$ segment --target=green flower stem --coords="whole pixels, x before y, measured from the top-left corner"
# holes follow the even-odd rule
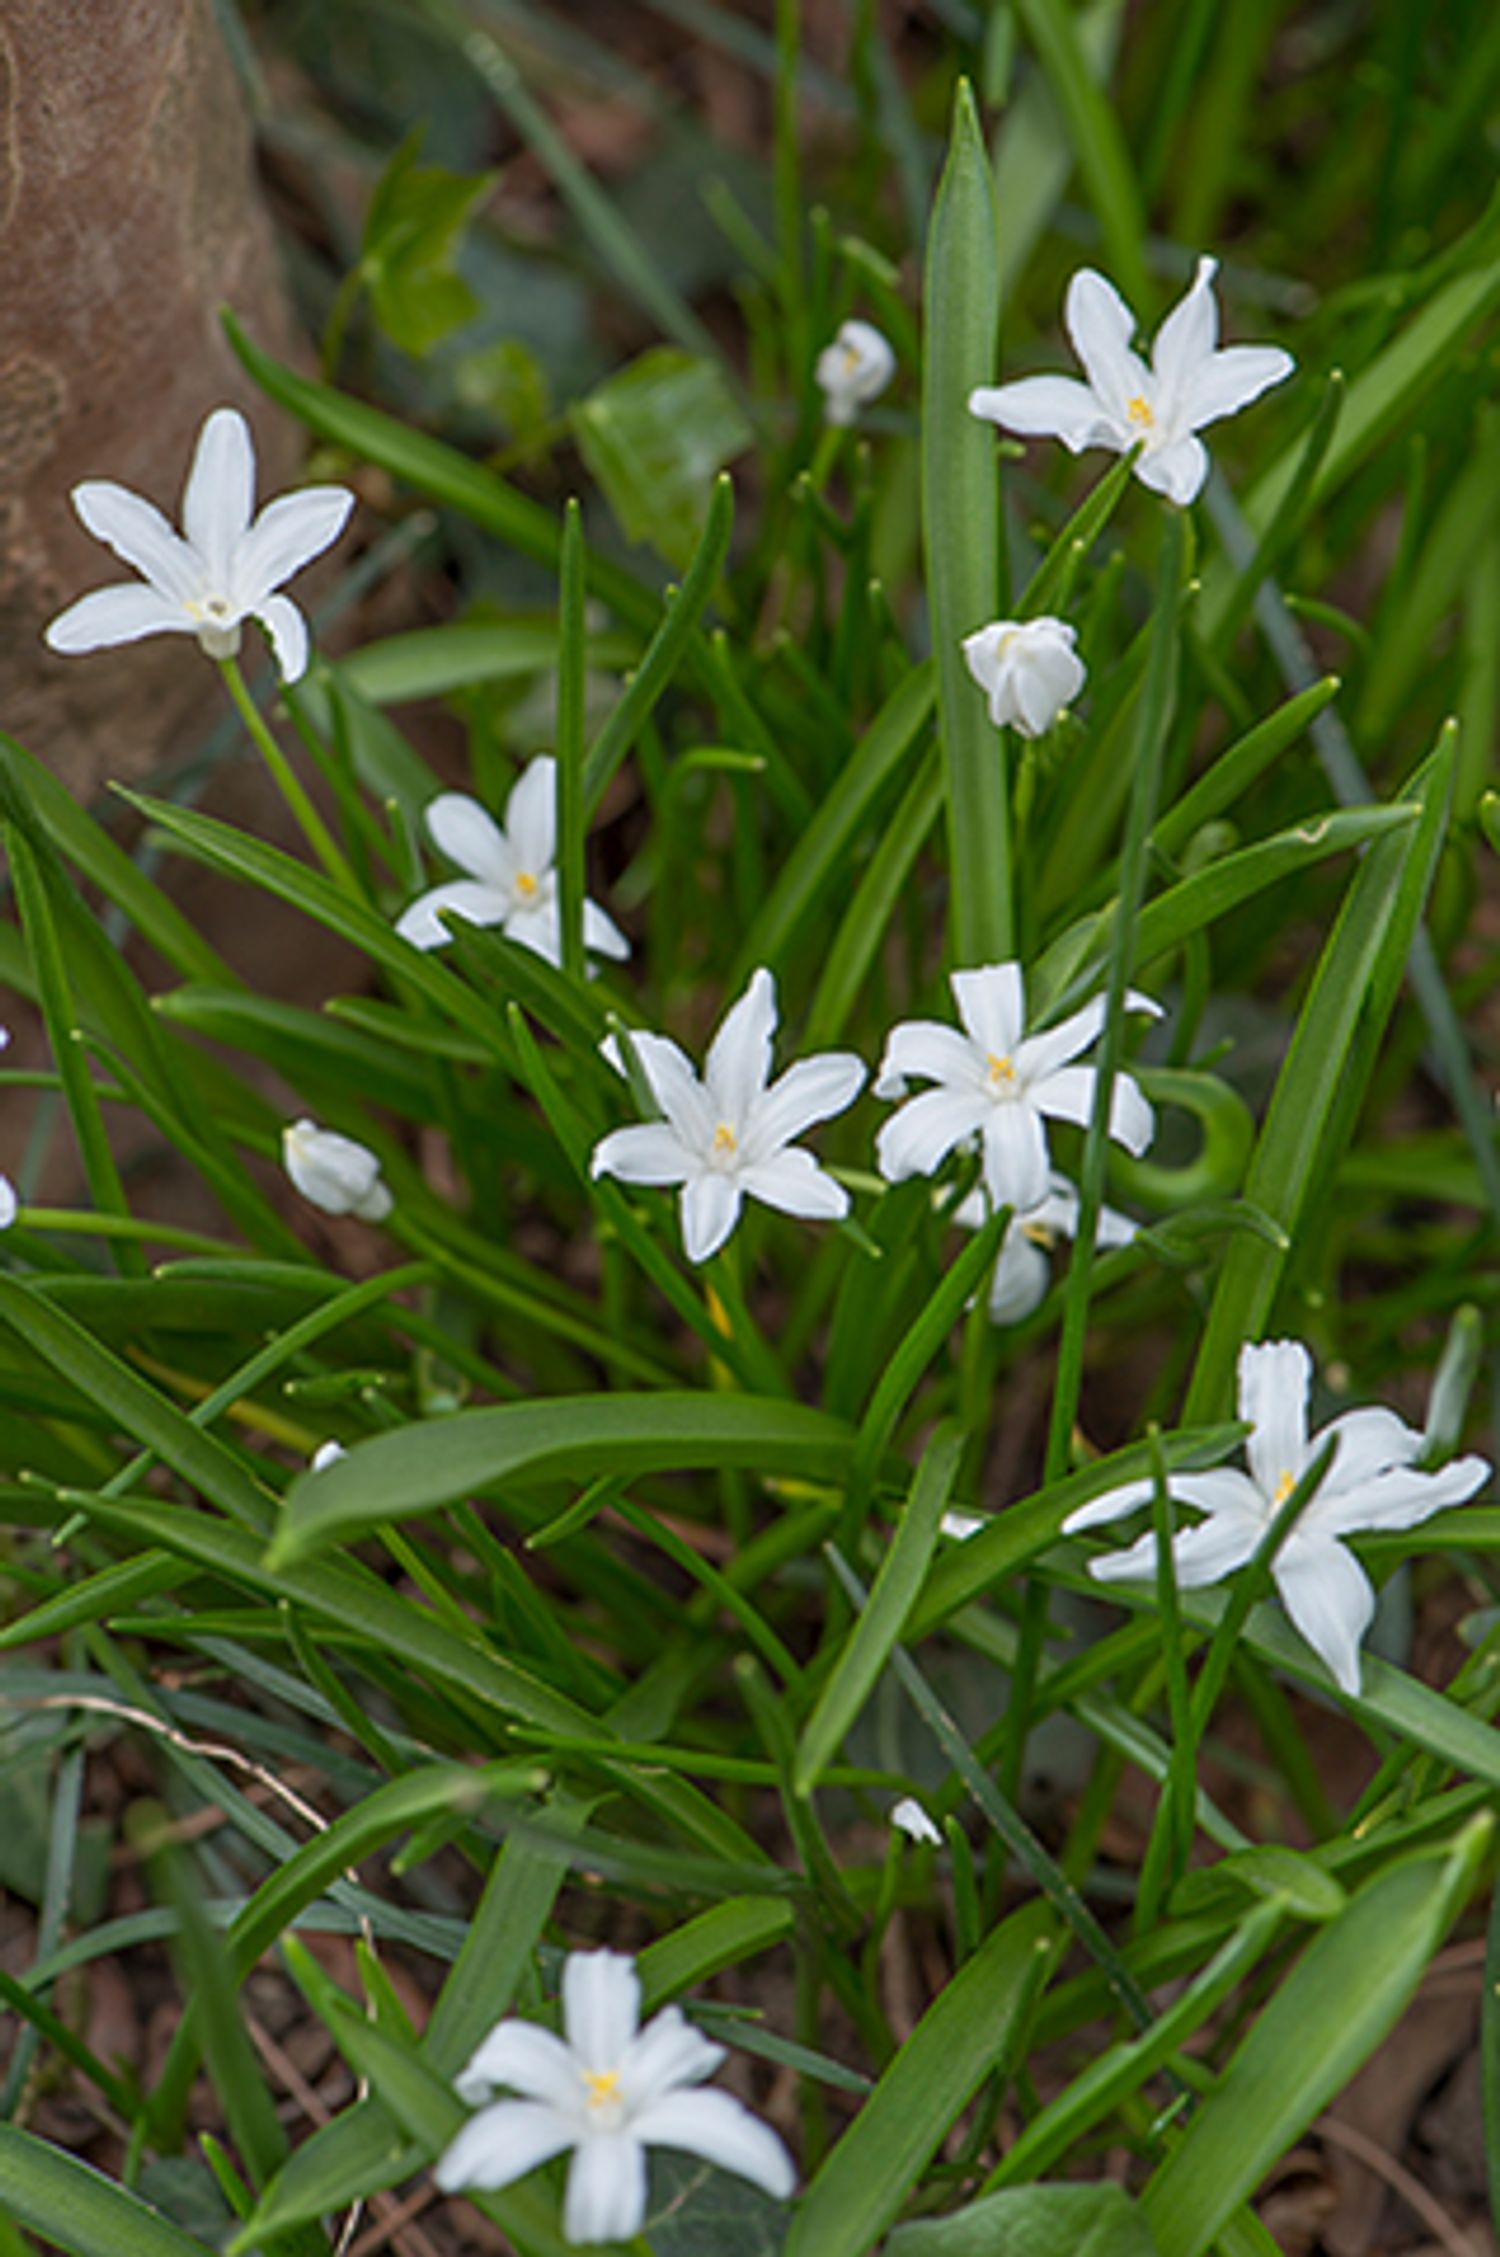
[[[237,659],[228,658],[218,661],[229,695],[302,833],[331,880],[353,898],[364,901],[350,865],[326,827],[250,695]]]

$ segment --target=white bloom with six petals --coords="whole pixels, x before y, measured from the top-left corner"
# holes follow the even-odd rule
[[[1066,1176],[1051,1170],[1047,1198],[1026,1214],[1013,1214],[1002,1241],[988,1293],[990,1321],[1000,1326],[1017,1323],[1037,1309],[1046,1294],[1051,1277],[1049,1257],[1056,1240],[1076,1236],[1080,1194]],[[1137,1228],[1129,1218],[1104,1205],[1097,1218],[1095,1245],[1102,1250],[1117,1249],[1133,1241]],[[992,1209],[982,1187],[977,1187],[956,1208],[953,1219],[963,1228],[981,1229]]]
[[[895,372],[896,360],[893,348],[881,332],[868,322],[854,318],[843,322],[833,341],[820,352],[815,367],[815,379],[825,395],[825,420],[834,426],[847,427],[856,423],[859,409],[872,401],[886,388]]]
[[[447,912],[479,926],[500,927],[505,936],[558,965],[562,959],[556,880],[556,762],[550,757],[533,758],[510,792],[502,825],[496,822],[475,797],[457,792],[442,793],[424,809],[425,824],[437,848],[468,875],[433,887],[408,906],[395,925],[399,936],[425,951],[444,945],[452,937],[441,913]],[[629,941],[597,903],[584,901],[583,934],[586,950],[621,960],[629,955]]]
[[[1084,685],[1087,670],[1076,654],[1076,629],[1058,618],[1044,616],[1023,622],[997,621],[964,638],[961,646],[971,676],[988,697],[990,717],[998,727],[1011,727],[1026,738],[1037,738],[1052,729]]]
[[[375,1224],[385,1219],[392,1209],[393,1196],[381,1177],[379,1157],[360,1142],[322,1128],[305,1116],[283,1130],[283,1165],[294,1187],[313,1204],[331,1215],[351,1214]]]
[[[725,2051],[691,2026],[676,2007],[668,2007],[639,2029],[640,1984],[631,1958],[608,1951],[569,1954],[562,1979],[564,2037],[520,2019],[505,2019],[485,2038],[457,2080],[459,2095],[478,2110],[441,2157],[433,2174],[442,2191],[502,2189],[557,2155],[571,2151],[563,2222],[570,2243],[620,2242],[639,2234],[646,2216],[648,2147],[680,2149],[752,2181],[778,2200],[789,2197],[795,2186],[794,2164],[777,2135],[727,2092],[698,2090],[725,2058]],[[520,2098],[493,2099],[496,2088],[507,2088]]]
[[[768,1087],[777,1010],[774,978],[762,967],[753,974],[745,993],[727,1013],[709,1049],[702,1081],[681,1049],[666,1037],[633,1031],[630,1044],[664,1118],[616,1130],[600,1141],[591,1157],[592,1176],[608,1173],[634,1185],[682,1186],[681,1217],[685,1253],[692,1262],[703,1262],[723,1245],[735,1227],[746,1194],[798,1218],[839,1220],[849,1211],[849,1193],[791,1140],[852,1104],[866,1077],[865,1064],[851,1053],[826,1053],[798,1061]],[[611,1036],[601,1048],[615,1070],[625,1071],[618,1044]]]
[[[1252,1428],[1245,1443],[1248,1473],[1227,1467],[1168,1475],[1169,1493],[1198,1509],[1206,1518],[1173,1536],[1172,1552],[1176,1581],[1186,1589],[1209,1585],[1245,1566],[1297,1484],[1331,1438],[1337,1446],[1320,1486],[1274,1557],[1273,1574],[1286,1614],[1344,1692],[1357,1697],[1360,1687],[1360,1642],[1375,1610],[1375,1593],[1363,1569],[1339,1539],[1363,1531],[1404,1529],[1473,1497],[1490,1475],[1486,1460],[1468,1455],[1431,1474],[1414,1469],[1424,1439],[1393,1412],[1380,1406],[1346,1412],[1310,1437],[1306,1426],[1312,1359],[1300,1343],[1285,1341],[1243,1346],[1238,1363],[1239,1415]],[[1079,1507],[1062,1525],[1068,1533],[1109,1523],[1149,1502],[1153,1485],[1143,1479]],[[1126,1549],[1091,1560],[1090,1571],[1100,1581],[1145,1581],[1156,1576],[1155,1532]]]
[[[993,1207],[1004,1205],[1027,1217],[1047,1200],[1052,1182],[1044,1121],[1049,1117],[1088,1126],[1093,1104],[1096,1069],[1071,1062],[1096,1039],[1103,1025],[1105,1002],[1097,997],[1053,1028],[1025,1036],[1024,992],[1020,965],[1013,962],[954,972],[949,979],[964,1031],[933,1021],[906,1022],[895,1027],[888,1038],[874,1094],[887,1098],[904,1098],[908,1077],[928,1079],[936,1086],[909,1100],[882,1126],[876,1142],[881,1173],[891,1182],[935,1172],[954,1147],[977,1135],[983,1144],[983,1181]],[[1135,1081],[1124,1072],[1115,1075],[1108,1134],[1137,1157],[1146,1149],[1154,1132],[1154,1113]],[[1133,991],[1125,997],[1126,1008],[1160,1016],[1160,1006]]]
[[[1153,342],[1149,367],[1132,348],[1136,317],[1105,278],[1090,268],[1074,274],[1066,299],[1065,324],[1088,381],[1044,375],[970,392],[969,411],[1019,436],[1056,436],[1075,454],[1097,445],[1122,453],[1142,443],[1135,472],[1144,484],[1182,506],[1194,500],[1208,475],[1208,456],[1196,432],[1243,408],[1295,370],[1292,357],[1278,347],[1218,347],[1218,315],[1212,287],[1217,261],[1201,257],[1191,287],[1163,322]]]
[[[202,426],[182,500],[182,534],[178,534],[150,501],[111,481],[87,481],[72,489],[73,507],[86,529],[141,575],[141,581],[111,585],[84,595],[50,622],[44,633],[48,646],[64,654],[82,653],[163,633],[194,633],[207,656],[222,660],[238,654],[243,621],[256,618],[270,639],[281,679],[293,684],[307,671],[309,632],[297,605],[276,591],[341,534],[356,497],[347,489],[333,485],[307,487],[274,499],[254,517],[255,455],[248,423],[236,408],[212,411]]]

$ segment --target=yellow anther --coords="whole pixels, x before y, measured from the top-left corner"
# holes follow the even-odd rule
[[[1283,1470],[1278,1480],[1272,1499],[1273,1508],[1278,1509],[1285,1504],[1296,1486],[1296,1476],[1289,1470]]]
[[[588,2105],[592,2108],[606,2106],[617,2098],[620,2081],[620,2072],[616,2070],[598,2071],[587,2071],[583,2072],[583,2081],[588,2091]]]
[[[716,1128],[713,1139],[712,1148],[715,1154],[733,1154],[738,1148],[738,1140],[733,1130],[727,1123],[721,1122]]]
[[[1136,395],[1127,402],[1127,415],[1131,422],[1145,429],[1152,428],[1156,419],[1151,404],[1143,395]]]
[[[1035,1222],[1026,1222],[1021,1225],[1022,1233],[1032,1244],[1045,1251],[1050,1251],[1055,1243],[1055,1233],[1048,1226]]]
[[[517,874],[515,881],[515,889],[523,898],[528,900],[535,896],[538,890],[538,881],[531,873],[523,871]]]
[[[1014,1066],[1009,1056],[1000,1056],[990,1053],[988,1057],[988,1077],[992,1086],[998,1089],[1013,1085],[1017,1078]]]

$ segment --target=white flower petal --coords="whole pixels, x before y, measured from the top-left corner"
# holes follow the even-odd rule
[[[1044,1299],[1050,1283],[1051,1269],[1047,1253],[1015,1222],[1005,1234],[987,1298],[990,1320],[999,1326],[1017,1323],[1033,1312]]]
[[[1322,1538],[1371,1531],[1397,1531],[1415,1526],[1440,1511],[1470,1501],[1491,1476],[1488,1461],[1473,1455],[1452,1462],[1435,1473],[1424,1473],[1409,1467],[1396,1467],[1344,1494],[1316,1499],[1302,1525],[1315,1519],[1313,1533]]]
[[[476,2049],[454,2083],[460,2098],[472,2106],[488,2100],[498,2088],[507,2088],[527,2098],[544,2102],[567,2113],[580,2099],[580,2070],[568,2046],[553,2032],[535,2024],[508,2017],[496,2025]]]
[[[570,1953],[565,1961],[562,1982],[563,2021],[567,2043],[586,2069],[600,2074],[617,2070],[638,2029],[641,1985],[631,1955],[602,1950]]]
[[[675,1130],[664,1121],[624,1127],[609,1133],[595,1146],[590,1165],[591,1177],[609,1174],[624,1182],[646,1186],[665,1187],[685,1183],[699,1168],[697,1156],[687,1152]]]
[[[700,1264],[721,1248],[736,1227],[742,1203],[741,1185],[736,1178],[716,1170],[706,1170],[683,1185],[680,1206],[684,1250],[689,1260]]]
[[[604,910],[591,899],[585,899],[583,911],[583,935],[586,952],[624,961],[629,957],[631,945],[627,937]]]
[[[150,502],[112,481],[85,481],[72,489],[72,503],[84,527],[165,596],[183,603],[204,592],[205,578],[203,563]]]
[[[1319,1494],[1323,1504],[1395,1467],[1413,1465],[1425,1446],[1424,1436],[1388,1408],[1376,1406],[1353,1410],[1335,1418],[1306,1444],[1309,1458],[1315,1456],[1330,1438],[1337,1438],[1336,1454]]]
[[[255,458],[249,426],[239,410],[227,407],[212,411],[201,428],[182,500],[182,524],[187,540],[203,559],[211,586],[224,595],[230,594],[233,556],[249,527],[254,504]]]
[[[8,1176],[0,1175],[0,1231],[7,1230],[15,1225],[19,1209],[18,1196],[12,1183]]]
[[[823,1053],[796,1062],[779,1077],[752,1108],[745,1124],[744,1145],[755,1158],[768,1157],[814,1124],[838,1115],[854,1101],[867,1077],[864,1061],[849,1053]]]
[[[1154,1486],[1150,1479],[1137,1479],[1107,1491],[1074,1509],[1060,1524],[1061,1533],[1069,1535],[1099,1526],[1108,1525],[1126,1517],[1150,1501]]]
[[[1359,1645],[1375,1610],[1375,1594],[1366,1574],[1351,1554],[1336,1542],[1315,1540],[1295,1529],[1273,1564],[1275,1583],[1288,1616],[1307,1644],[1316,1652],[1341,1690],[1356,1697],[1360,1688]]]
[[[1082,269],[1073,276],[1066,298],[1064,318],[1069,337],[1083,365],[1094,397],[1106,414],[1127,431],[1130,427],[1129,404],[1133,399],[1150,399],[1155,388],[1143,363],[1130,348],[1136,319],[1112,285],[1093,269]]]
[[[480,2111],[464,2126],[433,2168],[435,2182],[444,2193],[470,2188],[489,2192],[505,2187],[571,2146],[577,2135],[577,2125],[551,2107],[528,2101],[502,2101]]]
[[[390,1209],[390,1195],[381,1181],[379,1156],[355,1140],[322,1128],[306,1116],[285,1127],[282,1140],[283,1165],[296,1190],[320,1209],[333,1215],[356,1214],[367,1220],[381,1220]]]
[[[1162,494],[1179,506],[1186,507],[1196,498],[1207,478],[1209,459],[1205,449],[1196,437],[1188,436],[1168,446],[1144,453],[1135,465],[1136,476],[1147,487]]]
[[[1307,1402],[1313,1366],[1307,1349],[1298,1342],[1280,1341],[1242,1346],[1237,1364],[1239,1417],[1252,1427],[1245,1446],[1250,1473],[1265,1497],[1272,1499],[1286,1474],[1299,1478],[1307,1462]]]
[[[710,2041],[675,2006],[658,2013],[641,2031],[621,2063],[621,2096],[631,2112],[677,2088],[697,2084],[710,2077],[726,2058],[726,2049]]]
[[[1106,1009],[1105,999],[1100,995],[1054,1026],[1028,1036],[1018,1047],[1015,1060],[1017,1072],[1028,1085],[1041,1081],[1074,1059],[1096,1040],[1104,1024]]]
[[[973,1042],[990,1057],[1001,1058],[1011,1056],[1021,1042],[1024,1025],[1024,987],[1019,963],[1005,963],[952,972],[949,982],[962,1024]]]
[[[1277,347],[1235,347],[1220,350],[1196,375],[1185,403],[1191,430],[1198,430],[1243,408],[1272,387],[1288,379],[1296,370],[1292,357]]]
[[[704,1079],[715,1114],[738,1131],[748,1120],[752,1106],[763,1094],[770,1074],[772,1038],[777,1024],[776,990],[772,974],[762,966],[753,973],[745,992],[726,1014],[708,1052]]]
[[[1174,1578],[1183,1589],[1207,1586],[1238,1570],[1251,1558],[1264,1531],[1262,1521],[1247,1515],[1224,1514],[1177,1533],[1172,1544]],[[1158,1562],[1154,1529],[1123,1552],[1106,1554],[1089,1561],[1089,1573],[1099,1581],[1154,1581]]]
[[[1058,437],[1075,455],[1094,445],[1118,443],[1115,428],[1088,386],[1072,378],[1043,374],[998,386],[973,388],[968,397],[969,412],[1021,437]]]
[[[554,865],[556,850],[556,812],[557,762],[548,756],[534,757],[513,787],[505,810],[505,831],[517,868],[537,879]]]
[[[631,2132],[590,2135],[578,2145],[569,2169],[563,2220],[564,2238],[573,2243],[621,2242],[634,2238],[644,2225],[647,2196],[646,2149]]]
[[[256,612],[265,598],[329,547],[342,534],[356,498],[348,489],[333,484],[303,488],[276,498],[265,507],[240,542],[231,561],[231,593],[246,612]]]
[[[1097,1071],[1095,1067],[1066,1066],[1027,1084],[1027,1098],[1040,1113],[1087,1128],[1092,1117]],[[1154,1134],[1154,1111],[1129,1073],[1116,1073],[1112,1088],[1108,1135],[1136,1157],[1146,1150]]]
[[[819,1166],[812,1154],[799,1146],[782,1150],[771,1157],[742,1167],[735,1178],[743,1191],[775,1209],[803,1219],[840,1220],[849,1212],[850,1200],[847,1190]]]
[[[1218,262],[1208,256],[1199,259],[1192,285],[1159,326],[1152,348],[1152,367],[1159,387],[1158,404],[1162,421],[1170,429],[1176,429],[1191,399],[1195,382],[1214,353],[1218,337],[1218,313],[1212,285]],[[1188,415],[1184,427],[1194,428],[1198,419]]]
[[[1238,1517],[1264,1528],[1263,1499],[1248,1476],[1234,1468],[1217,1468],[1195,1473],[1175,1472],[1168,1476],[1169,1494],[1213,1516]],[[1151,1479],[1140,1478],[1107,1493],[1074,1510],[1061,1525],[1064,1533],[1071,1534],[1116,1521],[1149,1504],[1154,1493]]]
[[[544,896],[513,904],[504,920],[504,934],[507,939],[530,950],[555,966],[560,966],[562,958],[560,914],[555,896],[550,891]]]
[[[938,1087],[909,1100],[881,1126],[876,1142],[877,1164],[886,1181],[897,1182],[914,1175],[932,1175],[956,1144],[977,1131],[993,1108],[984,1094]]]
[[[994,1206],[1009,1205],[1016,1214],[1026,1214],[1038,1206],[1046,1194],[1049,1177],[1049,1156],[1044,1129],[1037,1111],[1024,1100],[991,1105],[983,1125],[985,1184]]]
[[[178,604],[161,594],[154,584],[124,583],[99,589],[83,595],[48,624],[44,638],[48,646],[61,654],[74,655],[132,642],[157,633],[195,633],[195,625]]]
[[[689,1149],[706,1156],[710,1149],[718,1123],[707,1096],[683,1050],[669,1038],[634,1029],[630,1033],[631,1048],[658,1105]],[[601,1054],[616,1071],[624,1071],[618,1043],[612,1035],[601,1046]]]
[[[796,2172],[791,2157],[777,2135],[727,2092],[702,2090],[670,2094],[635,2118],[632,2129],[642,2142],[686,2151],[754,2183],[776,2199],[787,2200],[796,2187]]]
[[[452,913],[477,926],[494,926],[504,923],[508,906],[505,895],[470,878],[444,883],[422,894],[402,913],[394,928],[398,936],[425,950],[445,945],[452,937],[441,913]]]
[[[459,792],[440,794],[425,807],[423,819],[431,840],[445,856],[472,877],[502,893],[510,902],[517,864],[504,833],[476,798]]]
[[[310,656],[310,636],[305,620],[296,604],[285,595],[270,595],[259,602],[254,612],[269,638],[280,678],[289,685],[298,682],[306,672]]]
[[[914,1797],[899,1798],[892,1806],[889,1815],[891,1826],[915,1842],[941,1846],[944,1837],[921,1803]]]
[[[986,1092],[988,1071],[986,1056],[967,1037],[954,1028],[933,1020],[899,1023],[888,1036],[874,1093],[880,1097],[901,1097],[908,1079],[927,1079],[966,1092]]]

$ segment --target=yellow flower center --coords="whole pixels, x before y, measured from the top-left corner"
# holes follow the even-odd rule
[[[1048,1226],[1035,1222],[1026,1222],[1021,1225],[1023,1235],[1033,1244],[1045,1251],[1050,1251],[1055,1243],[1055,1233]]]
[[[990,1053],[988,1057],[988,1081],[996,1092],[1012,1088],[1017,1080],[1016,1072],[1009,1055],[1000,1056]]]
[[[535,896],[538,890],[538,882],[534,875],[525,870],[517,874],[515,881],[515,889],[523,899],[528,900]]]
[[[714,1133],[712,1148],[715,1155],[730,1155],[738,1150],[738,1140],[732,1128],[726,1123],[720,1121]]]
[[[1127,414],[1131,423],[1145,430],[1152,428],[1156,420],[1151,404],[1143,395],[1136,395],[1127,402]]]
[[[1279,1478],[1273,1493],[1272,1502],[1273,1509],[1278,1510],[1286,1503],[1296,1486],[1297,1477],[1291,1470],[1283,1470]]]
[[[605,2107],[617,2099],[621,2073],[616,2070],[583,2072],[583,2080],[588,2096],[588,2107],[593,2108]]]

